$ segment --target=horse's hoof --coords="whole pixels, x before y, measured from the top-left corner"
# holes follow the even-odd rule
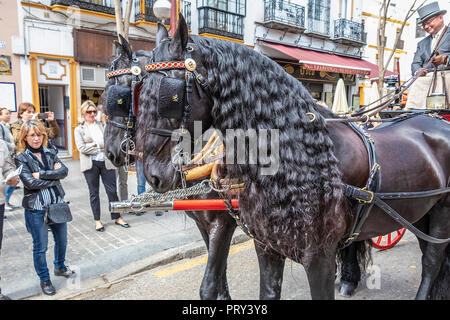
[[[345,297],[350,297],[355,293],[357,285],[357,283],[344,281],[341,281],[341,283],[339,291],[339,295]]]

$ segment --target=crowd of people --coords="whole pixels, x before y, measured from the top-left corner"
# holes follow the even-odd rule
[[[54,275],[69,278],[75,276],[75,272],[65,265],[66,253],[68,242],[67,223],[53,223],[47,216],[47,209],[50,204],[63,203],[65,192],[60,181],[68,175],[68,169],[58,157],[58,150],[50,141],[60,136],[60,130],[52,112],[48,112],[43,116],[39,116],[34,105],[30,103],[21,103],[18,108],[17,121],[10,123],[11,113],[6,107],[0,108],[0,174],[4,185],[0,185],[0,255],[1,249],[5,211],[14,211],[21,207],[10,202],[11,196],[21,180],[23,187],[22,207],[24,211],[26,229],[31,235],[33,243],[33,263],[43,294],[54,295],[56,290],[51,281],[46,256],[48,245],[48,234],[50,230],[54,240]],[[74,131],[76,147],[80,153],[80,168],[85,178],[89,193],[90,204],[94,220],[96,232],[105,232],[105,227],[101,221],[100,198],[99,193],[101,177],[109,201],[119,201],[127,200],[128,196],[127,178],[129,173],[122,167],[116,168],[104,154],[104,139],[105,119],[92,101],[88,100],[81,105],[81,121]],[[130,228],[129,224],[125,222],[119,213],[111,213],[111,218],[119,227]],[[137,173],[138,189],[139,194],[145,191],[145,178],[142,171]],[[10,298],[2,294],[0,289],[0,300],[6,300]],[[17,168],[21,168],[20,172],[14,172]],[[135,215],[143,215],[142,211]]]

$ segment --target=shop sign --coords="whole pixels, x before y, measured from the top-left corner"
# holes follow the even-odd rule
[[[11,56],[0,55],[0,75],[11,75],[12,73],[12,67],[11,60]]]
[[[299,80],[305,80],[327,82],[336,82],[341,78],[346,82],[350,83],[350,82],[354,83],[356,78],[356,74],[337,73],[325,71],[311,70],[303,68],[298,64],[285,63],[279,62],[279,64],[283,67],[286,72]]]

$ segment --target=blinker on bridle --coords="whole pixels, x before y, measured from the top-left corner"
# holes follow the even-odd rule
[[[106,121],[119,128],[125,130],[124,138],[121,142],[120,148],[126,157],[126,162],[125,166],[128,167],[130,152],[135,152],[135,145],[133,138],[135,131],[135,122],[136,118],[135,105],[136,107],[135,101],[139,94],[142,78],[141,74],[142,70],[139,66],[139,61],[133,52],[132,60],[132,64],[130,68],[115,70],[115,66],[117,62],[121,57],[121,54],[113,60],[111,64],[110,71],[106,76],[115,79],[115,84],[108,88],[107,97],[107,113],[118,117],[125,118],[126,124],[110,119]],[[124,75],[131,75],[132,75],[131,87],[122,86],[118,82],[118,77]],[[123,108],[122,106],[128,106],[128,110]]]
[[[181,168],[186,157],[180,145],[181,140],[187,131],[186,127],[191,111],[191,107],[187,101],[187,96],[193,92],[194,80],[198,83],[209,97],[211,97],[209,87],[205,78],[197,70],[197,64],[190,54],[194,49],[188,45],[185,54],[185,61],[179,61],[157,62],[145,65],[144,69],[148,72],[161,72],[164,76],[161,81],[158,102],[158,114],[163,118],[167,118],[181,120],[181,124],[179,130],[173,130],[149,127],[146,131],[166,138],[157,152],[158,154],[172,137],[178,140],[175,149],[175,155],[172,161],[176,168],[181,173],[183,186],[185,188],[185,177]],[[107,74],[107,78],[116,77],[116,85],[110,88],[116,101],[111,101],[108,94],[108,98],[107,109],[110,105],[117,111],[119,105],[129,98],[131,90],[131,104],[129,101],[129,114],[126,126],[113,120],[109,120],[113,125],[126,130],[125,140],[122,144],[132,137],[134,130],[135,114],[137,113],[138,95],[136,91],[136,87],[140,87],[145,76],[141,76],[141,70],[137,64],[137,59],[133,59],[133,65],[129,68],[114,70],[116,60],[112,62],[111,72]],[[117,83],[117,77],[123,75],[129,75],[133,75],[131,88],[120,86]],[[180,79],[168,77],[164,70],[186,69],[184,79]],[[114,110],[112,110],[110,114],[114,115]],[[133,126],[128,124],[133,123]]]

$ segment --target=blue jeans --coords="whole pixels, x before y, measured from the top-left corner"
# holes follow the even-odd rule
[[[18,188],[17,186],[12,186],[6,185],[5,196],[5,200],[6,204],[9,204],[10,202],[10,198],[12,195],[14,191],[14,190]]]
[[[141,194],[145,192],[146,190],[146,179],[143,172],[143,164],[142,160],[137,160],[136,162],[136,166],[137,186],[137,190],[138,194]]]
[[[48,227],[50,227],[52,232],[55,244],[54,249],[54,258],[55,256],[54,265],[55,269],[65,269],[65,259],[67,244],[67,223],[46,225],[44,221],[44,211],[36,210],[29,210],[25,209],[25,220],[27,229],[31,233],[33,241],[33,258],[35,270],[41,282],[50,280],[50,277],[46,259],[46,252],[48,248]]]

